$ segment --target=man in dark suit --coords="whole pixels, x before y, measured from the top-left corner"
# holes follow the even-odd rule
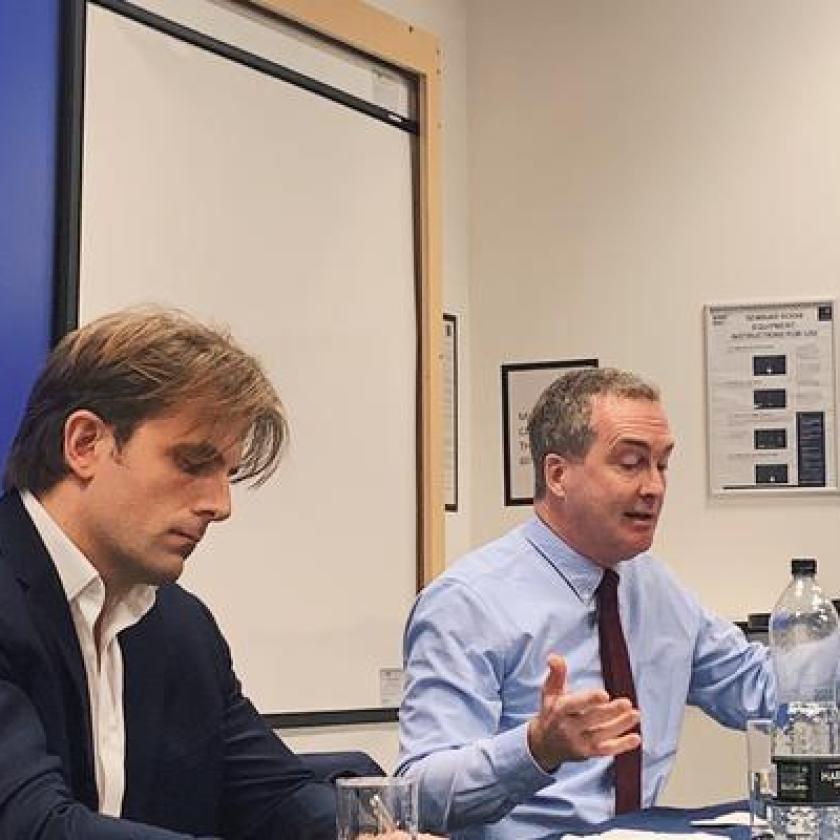
[[[225,641],[205,605],[174,583],[209,525],[230,516],[230,481],[266,479],[276,467],[287,432],[281,402],[257,361],[240,349],[229,336],[173,311],[131,310],[102,318],[67,336],[52,353],[32,393],[8,460],[0,511],[0,840],[79,838],[162,840],[193,836],[236,838],[333,838],[335,810],[332,787],[319,783],[270,730],[240,691]]]

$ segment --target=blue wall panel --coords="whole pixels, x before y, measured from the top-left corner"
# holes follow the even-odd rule
[[[50,346],[53,304],[56,160],[59,89],[59,0],[0,0],[0,464],[4,461],[31,383]]]

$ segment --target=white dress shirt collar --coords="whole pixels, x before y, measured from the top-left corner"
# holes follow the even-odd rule
[[[123,661],[118,635],[121,631],[137,623],[154,606],[156,587],[141,584],[133,586],[103,613],[106,603],[106,587],[98,571],[49,514],[32,493],[25,491],[21,495],[22,501],[42,539],[56,569],[67,598],[86,672],[91,716],[96,781],[99,795],[99,812],[116,817],[120,817],[125,783],[125,734],[123,700]]]

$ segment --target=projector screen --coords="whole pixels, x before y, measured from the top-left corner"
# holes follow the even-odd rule
[[[292,438],[280,471],[267,485],[255,490],[235,488],[232,519],[214,526],[189,562],[183,583],[208,603],[231,644],[236,671],[262,714],[380,706],[380,670],[400,667],[402,627],[416,588],[418,547],[418,323],[415,267],[414,134],[198,47],[109,9],[89,3],[87,15],[79,289],[80,322],[130,304],[153,302],[177,306],[205,319],[229,325],[242,344],[261,358],[287,406]],[[216,4],[169,0],[173,14],[212,9]],[[236,32],[238,46],[250,48],[245,30]]]

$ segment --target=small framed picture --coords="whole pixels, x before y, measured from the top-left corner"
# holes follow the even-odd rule
[[[571,360],[505,364],[501,366],[502,386],[502,408],[505,506],[527,505],[533,502],[534,479],[528,432],[528,420],[532,409],[541,394],[556,378],[570,370],[598,366],[598,359],[578,359]]]

